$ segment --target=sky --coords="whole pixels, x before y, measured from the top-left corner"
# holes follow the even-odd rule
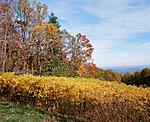
[[[49,9],[49,13],[54,12],[58,19],[58,20],[61,25],[61,30],[65,29],[74,35],[80,32],[81,33],[86,35],[89,39],[94,48],[93,57],[94,62],[100,67],[109,66],[115,66],[138,65],[145,65],[150,64],[150,0],[39,0],[47,5]]]

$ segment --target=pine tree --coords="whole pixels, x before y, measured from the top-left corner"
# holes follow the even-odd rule
[[[52,12],[50,16],[49,15],[49,20],[48,23],[50,24],[54,24],[59,30],[61,26],[60,23],[59,25],[58,19],[53,12]]]

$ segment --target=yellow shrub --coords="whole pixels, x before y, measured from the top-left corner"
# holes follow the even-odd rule
[[[104,121],[143,121],[149,121],[150,111],[149,113],[150,107],[149,109],[150,103],[150,88],[140,88],[133,86],[128,86],[124,84],[118,84],[114,82],[102,81],[95,79],[76,78],[54,77],[45,77],[35,76],[29,75],[31,76],[19,75],[17,76],[13,74],[6,73],[0,75],[0,97],[4,98],[11,101],[19,102],[23,104],[29,104],[33,106],[42,110],[45,110],[57,112],[70,116],[74,116],[76,118],[83,118],[86,122],[87,120]]]

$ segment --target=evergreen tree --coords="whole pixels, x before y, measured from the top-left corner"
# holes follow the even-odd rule
[[[58,21],[58,19],[53,12],[52,12],[50,16],[49,17],[49,21],[48,22],[49,24],[53,24],[59,29],[61,26]]]

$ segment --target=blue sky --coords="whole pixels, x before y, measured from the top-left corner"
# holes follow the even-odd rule
[[[76,34],[80,32],[84,34],[89,38],[95,49],[93,55],[94,63],[96,63],[98,67],[105,66],[113,66],[120,65],[118,66],[127,65],[143,65],[150,64],[150,0],[39,0],[46,4],[49,8],[49,12],[53,11],[58,18],[61,25],[61,29],[66,29],[73,34]]]

